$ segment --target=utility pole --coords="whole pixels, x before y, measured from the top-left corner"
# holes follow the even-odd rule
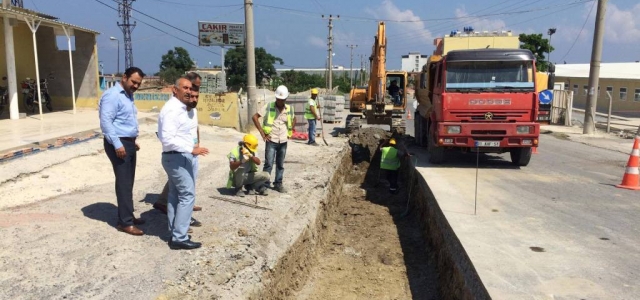
[[[548,28],[549,42],[549,50],[547,60],[547,66],[548,68],[551,62],[550,60],[551,44],[551,39],[552,35],[556,33],[556,28],[550,28],[549,30]]]
[[[353,49],[358,47],[358,45],[347,45],[348,48],[350,48],[350,71],[349,75],[350,79],[350,88],[353,88]]]
[[[604,24],[607,0],[598,0],[598,4],[595,22],[595,26],[590,66],[589,83],[589,87],[584,122],[583,134],[595,134],[595,120],[597,104],[597,94],[595,91],[599,83],[600,64],[601,60],[604,29]]]
[[[244,0],[245,15],[246,41],[247,71],[247,91],[248,113],[247,126],[242,130],[247,132],[250,125],[252,116],[257,112],[256,78],[255,57],[253,13],[253,0]]]
[[[338,14],[335,18],[331,15],[329,15],[328,20],[329,20],[328,27],[329,27],[328,46],[328,90],[330,94],[332,90],[332,66],[333,60],[332,62],[333,52],[333,38],[332,34],[333,26],[332,20],[340,18]],[[325,15],[322,15],[323,20],[325,17]]]
[[[136,0],[119,0],[118,3],[119,16],[121,17],[122,23],[118,22],[117,24],[121,29],[123,33],[123,37],[125,56],[125,69],[129,68],[133,66],[133,56],[132,45],[131,32],[134,28],[136,26],[136,22],[134,20],[133,25],[130,21],[131,15],[131,9],[132,3]]]
[[[364,85],[365,75],[365,62],[364,58],[365,56],[364,54],[360,54],[360,73],[359,78],[360,82],[360,86],[362,86]]]

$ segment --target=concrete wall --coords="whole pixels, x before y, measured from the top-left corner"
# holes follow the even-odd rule
[[[41,26],[38,30],[36,35],[38,43],[38,50],[41,79],[51,73],[56,78],[49,81],[49,92],[52,97],[53,105],[55,110],[70,109],[73,107],[72,98],[68,50],[66,50],[66,37],[60,28],[57,33],[65,38],[64,50],[59,50],[56,41],[56,32],[53,27]],[[96,40],[94,34],[80,31],[74,31],[75,39],[75,50],[72,51],[74,74],[75,93],[77,100],[76,105],[83,107],[92,106],[88,104],[97,103],[99,89],[98,70],[98,61],[96,49]]]
[[[240,129],[239,122],[239,104],[237,93],[211,94],[200,93],[198,108],[197,106],[199,124],[206,125],[211,125],[220,127]],[[161,110],[167,100],[171,97],[171,93],[150,93],[138,92],[134,94],[135,104],[139,111]],[[97,108],[97,106],[88,106],[92,108]]]
[[[604,112],[608,111],[609,100],[606,91],[607,87],[613,88],[612,95],[612,112],[640,112],[640,97],[637,101],[635,98],[635,90],[640,88],[640,80],[624,79],[611,79],[601,78],[599,81],[600,91],[598,94],[597,107],[597,111]],[[565,83],[565,89],[574,91],[574,97],[573,99],[574,107],[583,108],[586,106],[587,93],[585,91],[585,86],[588,86],[588,78],[580,78],[556,77],[556,83]],[[626,100],[620,98],[620,88],[627,88]]]

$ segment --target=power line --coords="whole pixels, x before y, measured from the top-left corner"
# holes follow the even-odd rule
[[[532,9],[515,11],[495,13],[480,15],[456,17],[437,18],[429,19],[405,20],[396,20],[373,18],[350,16],[342,16],[340,19],[356,21],[364,21],[377,22],[382,21],[392,23],[408,23],[429,22],[453,20],[468,19],[483,17],[518,14],[534,12],[570,5],[586,3],[595,0],[578,0],[569,3],[554,5]],[[312,16],[316,13],[308,11],[287,8],[267,5],[260,5],[254,4],[255,6],[298,13],[301,13]]]
[[[596,1],[594,1],[587,17],[586,17],[582,27],[580,31],[576,36],[576,37],[573,42],[572,45],[567,52],[560,60],[561,61],[565,60],[564,59],[570,52],[575,45],[586,24],[589,19],[593,9],[596,3]]]
[[[131,7],[130,9],[136,12],[153,20],[170,27],[188,35],[192,36],[197,38],[198,36],[190,32],[186,31],[182,29],[172,25],[156,18]],[[111,1],[118,2],[117,0],[113,0]]]
[[[214,8],[233,7],[238,7],[238,6],[242,7],[244,5],[235,4],[237,5],[212,5],[200,4],[184,3],[171,1],[163,0],[151,0],[153,1],[170,4],[180,5],[184,6],[195,7],[210,7]]]
[[[218,53],[202,47],[193,43],[176,36],[170,33],[150,24],[143,21],[134,17],[131,18],[134,19],[152,28],[172,37],[181,41],[187,44],[197,47],[197,48],[211,53],[220,56],[220,53]],[[119,11],[116,8],[112,7],[105,3],[99,0],[93,0],[115,11]]]

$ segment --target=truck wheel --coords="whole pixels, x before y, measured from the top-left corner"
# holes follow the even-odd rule
[[[421,125],[422,127],[421,119],[416,112],[416,116],[414,119],[414,135],[416,139],[416,142],[418,146],[422,147],[426,146],[425,144],[423,131]]]
[[[532,152],[532,148],[530,147],[525,147],[523,148],[513,148],[510,150],[510,154],[511,158],[513,164],[517,166],[527,166],[529,163],[531,158]]]
[[[444,148],[442,147],[438,147],[436,146],[434,138],[430,135],[428,137],[428,145],[429,161],[434,164],[440,164],[444,161],[445,157]]]

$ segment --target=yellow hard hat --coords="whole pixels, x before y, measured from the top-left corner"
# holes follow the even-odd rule
[[[317,96],[318,92],[318,89],[316,88],[312,88],[311,90],[311,94],[316,94]]]
[[[396,145],[396,140],[393,138],[392,137],[389,141],[389,144],[392,145]]]
[[[255,152],[257,151],[258,147],[258,141],[257,137],[251,134],[247,134],[243,137],[243,141],[246,146],[250,151]]]

